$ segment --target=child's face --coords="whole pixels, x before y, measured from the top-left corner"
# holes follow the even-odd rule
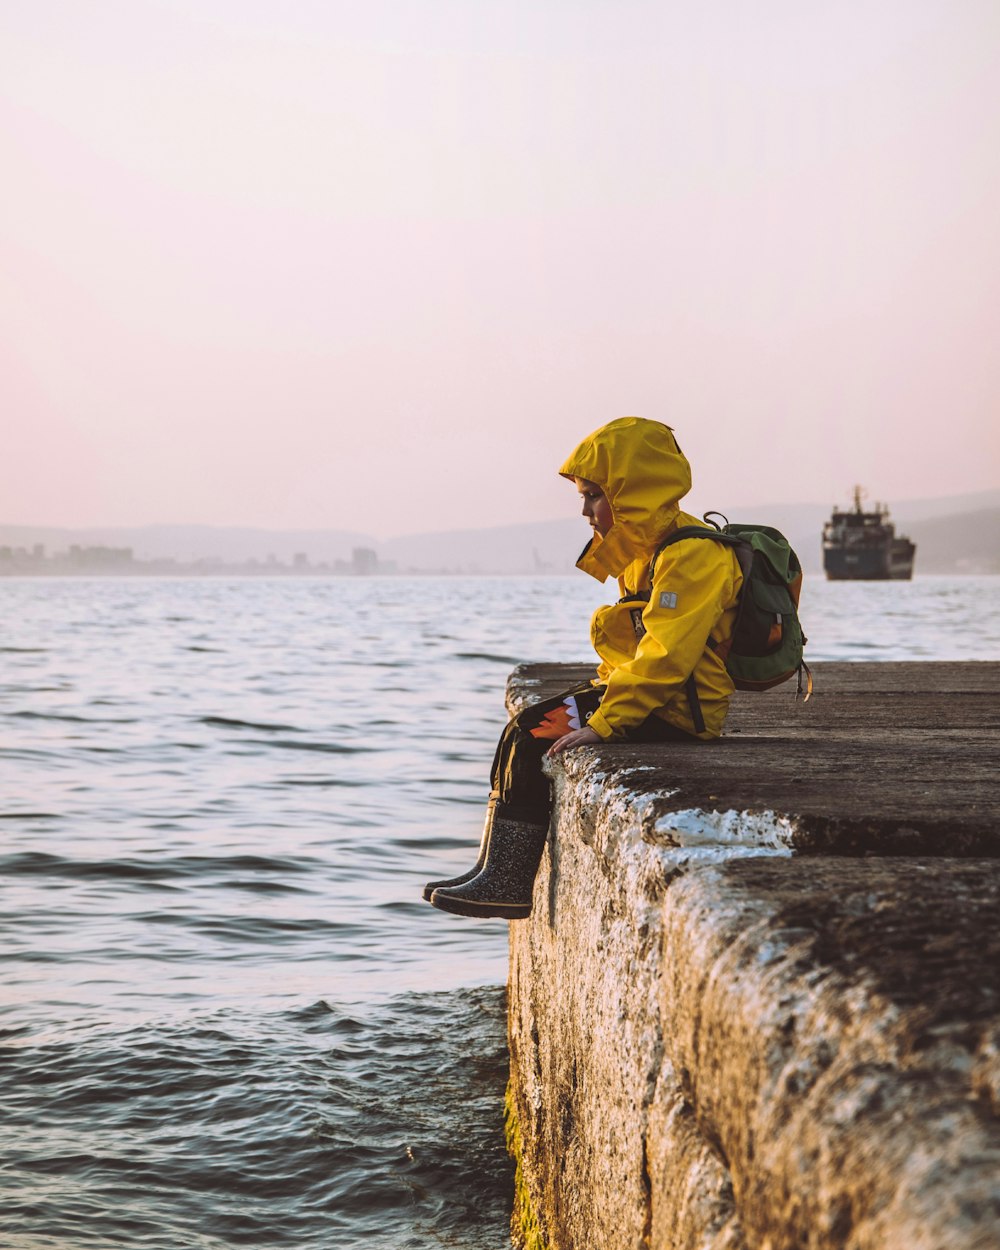
[[[601,488],[595,483],[580,477],[573,478],[583,502],[582,513],[588,520],[592,528],[603,537],[612,527],[614,519],[610,503]]]

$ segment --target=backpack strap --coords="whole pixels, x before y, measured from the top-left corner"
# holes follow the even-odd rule
[[[706,727],[697,690],[697,686],[693,672],[683,687],[688,700],[689,708],[696,733],[700,734],[704,732]]]
[[[813,692],[814,684],[811,671],[803,659],[800,661],[797,672],[797,683],[796,698],[803,692],[803,669],[806,675],[806,690],[803,702],[807,703]]]
[[[736,535],[725,533],[717,529],[700,526],[683,526],[674,531],[665,538],[656,549],[649,567],[650,583],[652,583],[656,562],[661,552],[667,547],[688,538],[707,538],[731,548],[736,556],[744,579],[749,579],[753,556],[753,549],[746,539]]]
[[[744,538],[725,533],[712,522],[711,527],[695,526],[679,527],[664,539],[654,553],[649,566],[649,581],[652,588],[656,562],[660,554],[666,547],[689,538],[701,538],[710,539],[732,549],[736,557],[745,581],[749,579],[753,558],[753,550],[749,542]],[[699,734],[704,732],[706,728],[693,672],[684,686],[695,731]],[[730,649],[709,636],[706,644],[724,660],[723,647],[726,652]],[[650,597],[651,591],[646,593],[646,600]]]

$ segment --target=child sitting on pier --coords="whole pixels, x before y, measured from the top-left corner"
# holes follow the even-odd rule
[[[423,896],[439,909],[461,915],[518,919],[530,915],[533,884],[547,835],[552,800],[550,782],[542,770],[542,760],[579,747],[606,742],[693,742],[719,737],[734,686],[716,649],[731,638],[743,573],[731,546],[685,537],[657,552],[666,537],[679,527],[703,525],[697,518],[680,511],[678,503],[691,487],[690,468],[669,427],[654,421],[625,416],[600,428],[580,444],[558,472],[575,483],[594,534],[576,565],[602,582],[610,575],[618,580],[620,599],[595,611],[590,634],[600,661],[594,680],[523,710],[508,724],[498,743],[491,774],[492,787],[479,854],[474,868],[458,877],[426,884]]]

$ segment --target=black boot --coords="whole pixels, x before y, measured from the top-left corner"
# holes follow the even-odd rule
[[[495,796],[491,795],[488,804],[480,846],[476,862],[473,868],[460,875],[450,879],[437,880],[426,883],[423,889],[423,898],[429,902],[435,889],[443,887],[450,887],[463,884],[478,875],[485,863],[496,801]]]
[[[474,917],[515,919],[526,918],[531,913],[533,884],[547,836],[547,826],[516,821],[505,817],[502,812],[494,812],[484,868],[477,876],[459,886],[437,888],[430,897],[432,905],[447,912]]]

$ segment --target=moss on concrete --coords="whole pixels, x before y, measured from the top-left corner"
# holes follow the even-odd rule
[[[512,1086],[509,1080],[506,1092],[504,1105],[505,1133],[508,1152],[515,1161],[514,1201],[511,1222],[511,1237],[518,1250],[549,1250],[539,1224],[523,1174],[521,1139]]]

